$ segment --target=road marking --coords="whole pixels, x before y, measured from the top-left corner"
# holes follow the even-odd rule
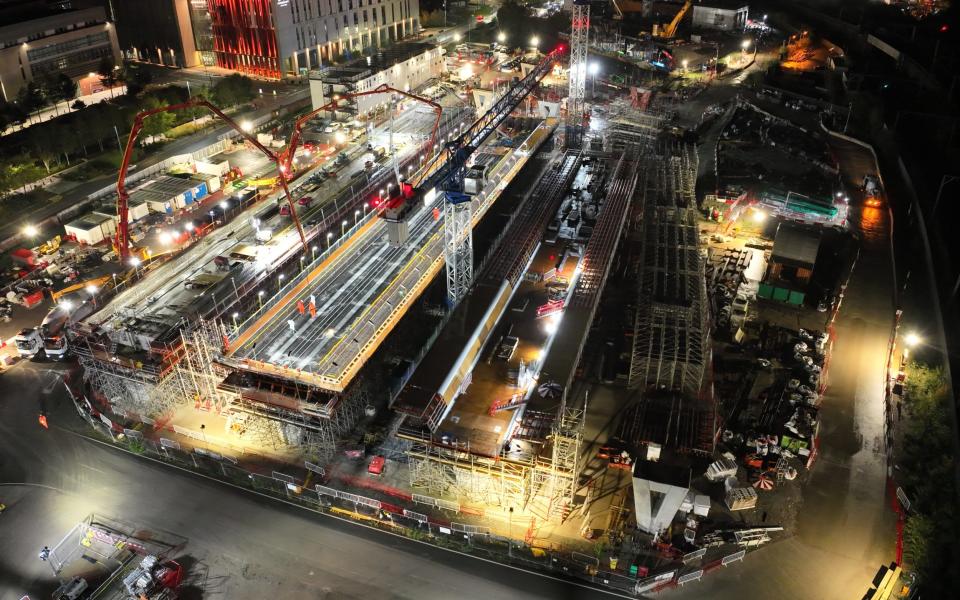
[[[426,546],[436,551],[443,551],[491,564],[503,568],[511,569],[546,579],[615,597],[635,600],[635,596],[619,593],[615,591],[592,586],[550,575],[446,548],[423,541],[410,538],[348,519],[317,511],[284,499],[278,498],[225,481],[144,455],[134,453],[109,443],[68,429],[64,429],[72,434],[116,451],[128,454],[136,458],[144,459],[194,475],[247,493],[252,494],[302,510],[311,514],[332,519],[355,526],[360,527],[383,534],[399,538],[406,541]]]
[[[84,464],[80,464],[79,466],[102,474],[108,474],[107,472],[89,465]]]

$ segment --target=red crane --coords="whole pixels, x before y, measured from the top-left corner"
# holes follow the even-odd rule
[[[119,172],[117,184],[117,211],[119,219],[116,241],[118,254],[122,263],[129,258],[128,193],[125,186],[125,182],[133,150],[137,139],[143,127],[143,122],[147,117],[160,113],[196,107],[204,107],[229,125],[277,165],[279,173],[279,180],[286,196],[292,217],[297,227],[300,238],[305,251],[307,247],[306,237],[298,217],[289,191],[281,157],[275,154],[258,142],[256,138],[246,131],[214,105],[204,99],[191,99],[184,102],[140,112],[135,116],[126,145]]]

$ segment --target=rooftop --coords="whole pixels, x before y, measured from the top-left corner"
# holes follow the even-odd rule
[[[821,236],[819,230],[806,227],[802,227],[782,222],[778,227],[775,237],[772,255],[772,261],[793,266],[805,267],[812,269],[816,261]]]
[[[380,49],[377,53],[369,56],[360,56],[348,62],[328,67],[312,78],[331,83],[343,79],[363,79],[373,74],[384,70],[438,47],[432,44],[421,42],[405,42]]]

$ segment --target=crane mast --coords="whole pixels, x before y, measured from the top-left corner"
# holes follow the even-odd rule
[[[587,69],[590,6],[588,0],[574,0],[572,11],[570,40],[571,44],[569,71],[569,91],[568,95],[565,134],[565,145],[569,148],[581,148],[583,138],[585,109],[585,85]]]

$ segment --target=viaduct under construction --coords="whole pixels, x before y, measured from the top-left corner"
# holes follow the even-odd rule
[[[584,458],[584,420],[591,403],[583,382],[593,358],[585,350],[604,289],[625,239],[640,243],[628,386],[643,391],[666,390],[701,400],[686,445],[702,447],[714,434],[707,388],[710,359],[703,266],[698,245],[694,191],[697,168],[695,150],[663,135],[663,118],[631,108],[613,118],[605,138],[591,137],[584,122],[584,64],[570,63],[573,111],[566,114],[563,155],[549,153],[560,119],[520,119],[514,111],[538,86],[560,55],[554,51],[477,118],[448,110],[424,118],[438,139],[452,140],[434,152],[433,140],[396,157],[394,165],[357,182],[331,179],[326,200],[299,215],[319,223],[303,228],[291,200],[301,185],[281,175],[283,188],[248,210],[250,217],[227,222],[172,260],[153,262],[105,290],[99,310],[71,331],[86,381],[116,416],[160,427],[184,409],[218,416],[251,446],[286,449],[321,465],[334,460],[342,441],[386,403],[394,414],[388,436],[414,488],[434,495],[527,510],[545,520],[563,519],[576,507]],[[445,267],[448,305],[437,328],[405,363],[398,387],[385,394],[366,375],[375,354]],[[521,172],[535,175],[536,183],[516,199],[510,217],[483,257],[474,261],[474,230]],[[524,131],[521,142],[508,150],[488,143],[489,134],[509,123]],[[578,3],[574,56],[585,61],[589,5]],[[198,291],[183,285],[209,264],[217,282]],[[294,223],[259,211],[285,198]],[[261,226],[276,230],[269,244],[254,243]],[[393,190],[375,210],[367,210],[369,197],[383,198],[383,189]],[[273,159],[289,170],[292,153]]]

